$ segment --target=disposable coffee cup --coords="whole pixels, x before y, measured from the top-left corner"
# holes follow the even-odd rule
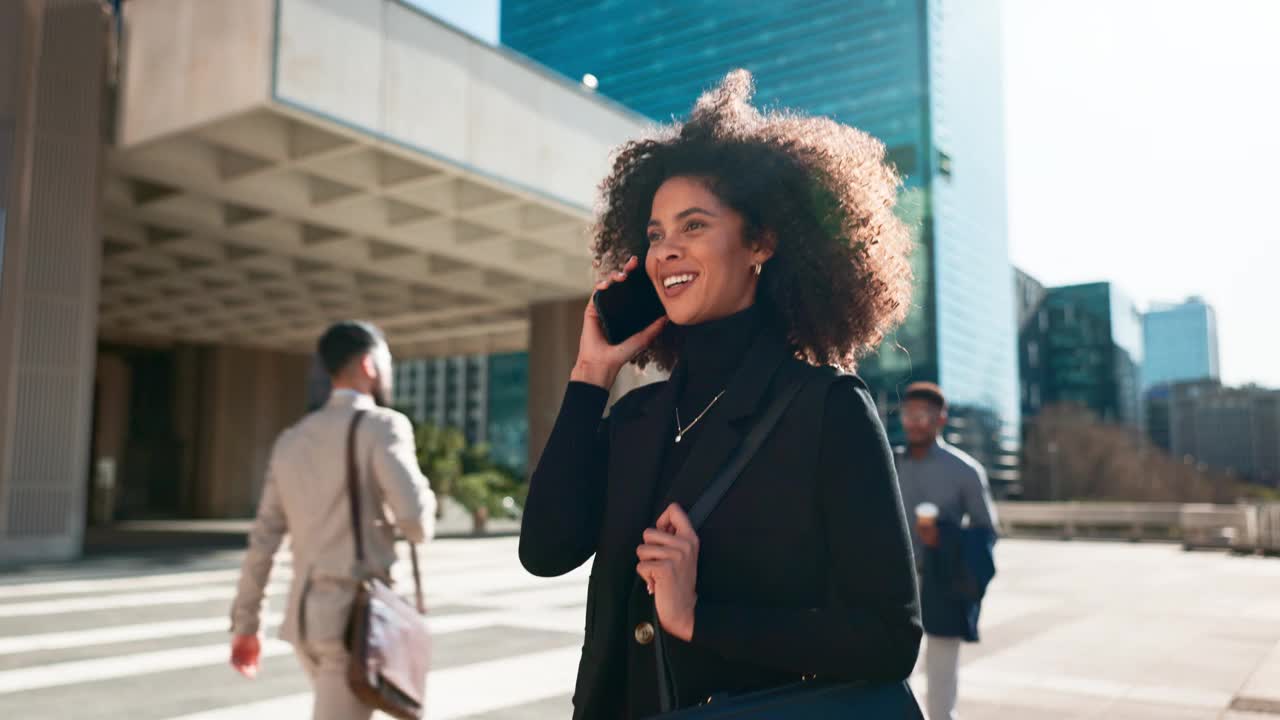
[[[928,502],[924,502],[916,506],[915,511],[917,523],[923,525],[932,526],[936,524],[939,513],[939,509],[937,505]]]

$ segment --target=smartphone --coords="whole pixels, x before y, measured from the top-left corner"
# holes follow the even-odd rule
[[[645,270],[641,267],[630,273],[625,281],[612,283],[606,290],[594,292],[593,302],[600,317],[603,331],[608,342],[613,345],[619,344],[646,328],[666,313],[653,284]]]

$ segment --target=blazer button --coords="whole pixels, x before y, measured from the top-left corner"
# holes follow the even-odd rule
[[[636,642],[642,645],[648,645],[653,641],[655,632],[654,627],[650,622],[642,622],[635,626],[634,635]]]

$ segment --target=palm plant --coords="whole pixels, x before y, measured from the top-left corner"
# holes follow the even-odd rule
[[[519,482],[515,473],[491,460],[489,446],[484,443],[470,444],[459,429],[422,423],[415,431],[419,464],[438,495],[451,497],[471,513],[475,531],[479,533],[484,531],[489,517],[515,516],[523,505],[524,483]]]

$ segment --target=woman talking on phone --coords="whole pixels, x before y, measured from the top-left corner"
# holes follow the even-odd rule
[[[712,697],[786,685],[806,677],[887,684],[910,676],[922,632],[910,546],[890,446],[864,383],[846,371],[906,315],[911,289],[909,233],[893,211],[899,181],[878,140],[828,119],[760,112],[751,107],[752,77],[738,70],[698,101],[688,122],[622,146],[602,187],[603,207],[595,229],[595,259],[612,273],[596,287],[603,298],[623,283],[651,282],[666,314],[628,338],[606,339],[607,329],[622,322],[588,303],[578,355],[556,424],[531,480],[520,541],[520,561],[536,576],[561,576],[595,557],[588,592],[585,642],[574,695],[575,718],[642,718],[659,712],[660,685],[669,686],[680,708]],[[671,370],[671,379],[629,392],[602,420],[609,392],[621,368],[632,360]],[[745,462],[700,528],[690,521],[690,509],[733,461]],[[773,415],[762,441],[748,437],[767,415]],[[670,679],[660,678],[655,651],[667,656]],[[758,444],[745,458],[742,445]]]

